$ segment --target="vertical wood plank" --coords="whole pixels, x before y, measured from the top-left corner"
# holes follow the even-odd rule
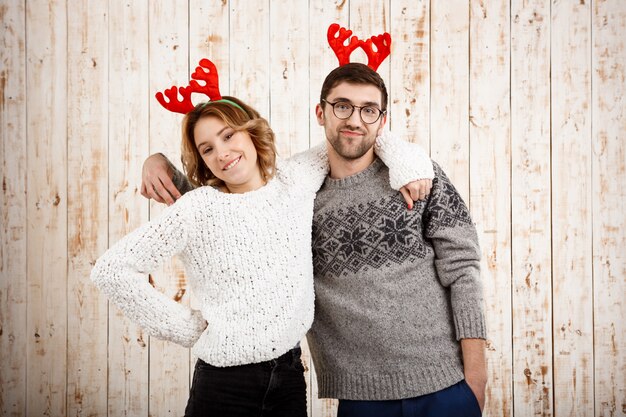
[[[298,0],[291,3],[290,7],[284,7],[283,2],[274,0],[270,4],[270,123],[276,135],[277,149],[279,156],[284,158],[309,148],[308,114],[311,110],[308,105],[309,101],[309,59],[308,0]]]
[[[26,415],[66,415],[67,321],[67,217],[67,155],[66,151],[67,119],[67,21],[65,1],[46,2],[34,1],[26,3],[26,55],[28,68],[26,82],[26,134],[28,147],[27,162],[27,213],[28,223],[27,240],[28,244],[27,253],[28,310],[27,315],[27,404]]]
[[[68,219],[68,345],[67,394],[68,414],[74,416],[93,416],[107,412],[107,301],[92,284],[89,278],[91,269],[97,258],[107,249],[107,234],[100,231],[106,230],[108,218],[108,166],[107,162],[108,140],[108,3],[92,3],[82,1],[73,3],[68,9],[68,32],[81,35],[69,37],[68,50],[68,189],[67,215]]]
[[[207,2],[203,0],[189,0],[189,58],[190,72],[194,70],[202,58],[209,58],[217,67],[219,78],[220,91],[222,95],[229,95],[229,82],[230,78],[229,69],[230,56],[229,51],[229,6],[226,0],[219,2]],[[193,378],[193,372],[197,357],[190,353],[190,386]],[[200,308],[190,288],[188,288],[190,306],[195,309]],[[178,151],[174,154],[170,155],[170,159],[178,161],[180,156],[180,145]],[[180,144],[180,132],[178,144]]]
[[[148,2],[110,1],[109,6],[109,177],[109,243],[112,244],[148,220],[148,204],[140,194],[142,163],[149,153],[148,102],[151,98],[148,85]],[[114,306],[109,306],[108,416],[148,416],[148,338],[139,326],[133,324]]]
[[[389,79],[387,85],[390,96],[390,126],[392,131],[398,132],[407,140],[418,143],[428,152],[430,147],[430,2],[426,0],[392,0],[390,15],[390,32],[392,36],[392,52],[389,58],[391,67]]]
[[[363,40],[367,40],[372,36],[378,35],[390,31],[390,11],[389,0],[384,0],[376,2],[365,0],[350,0],[350,28],[356,36]],[[389,78],[391,61],[388,56],[380,65],[377,70],[389,90],[390,83]],[[350,62],[361,62],[367,64],[367,57],[362,48],[359,48],[352,53]],[[391,33],[393,46],[393,39],[395,34]]]
[[[481,277],[483,284],[488,335],[487,344],[487,358],[488,378],[484,416],[508,417],[512,416],[512,406],[511,279],[511,193],[510,165],[511,151],[510,64],[509,3],[496,0],[473,0],[470,4],[470,121],[469,129],[470,141],[470,210],[476,225],[482,250]]]
[[[594,411],[593,396],[593,320],[592,237],[591,116],[591,4],[584,2],[552,1],[551,20],[551,68],[552,194],[552,224],[553,256],[552,260],[554,344],[553,348],[555,416],[592,416]]]
[[[188,14],[188,2],[173,2],[162,0],[153,0],[150,5],[149,19],[150,31],[150,99],[149,103],[150,115],[149,131],[150,151],[173,155],[178,154],[180,149],[182,115],[165,110],[153,97],[155,93],[173,85],[187,85],[190,73],[189,62]],[[150,402],[150,416],[183,415],[189,393],[189,349],[167,341],[150,338],[150,380],[149,384]],[[182,264],[175,259],[152,275],[154,286],[166,295],[183,303],[188,303],[189,298]],[[152,202],[150,209],[150,218],[156,218],[166,206]]]
[[[431,155],[443,168],[465,201],[469,204],[469,135],[468,130],[469,106],[469,5],[465,0],[454,0],[447,2],[431,2],[431,95],[430,99],[431,111]]]
[[[229,34],[231,55],[230,60],[230,90],[232,95],[242,100],[256,109],[261,115],[269,120],[270,102],[270,31],[269,27],[270,15],[270,7],[269,0],[259,0],[251,3],[240,0],[230,0],[230,23]]]
[[[26,274],[27,264],[26,217],[27,209],[26,186],[27,171],[26,112],[26,100],[25,2],[1,0],[0,5],[0,20],[3,25],[0,42],[0,176],[2,180],[2,191],[0,195],[0,285],[0,416],[21,416],[26,414],[26,356],[27,340],[26,329],[27,297]]]
[[[626,291],[626,259],[623,252],[626,247],[626,217],[623,212],[626,205],[626,142],[624,137],[626,130],[626,106],[623,101],[626,94],[626,47],[624,34],[626,30],[626,2],[618,1],[596,0],[593,4],[592,24],[593,30],[592,114],[593,226],[593,257],[595,385],[595,415],[605,417],[626,415],[626,307],[624,295]]]
[[[513,0],[511,7],[511,41],[512,163],[512,213],[513,329],[514,415],[553,415],[552,359],[551,245],[550,236],[550,61],[550,0],[519,1]]]
[[[318,125],[315,113],[315,107],[318,103],[323,82],[327,75],[338,66],[338,61],[327,41],[327,31],[330,24],[337,23],[344,27],[349,27],[349,3],[345,0],[336,0],[332,1],[310,1],[309,6],[309,58],[310,68],[309,72],[310,102],[311,109],[309,122],[310,140],[310,147],[325,142],[325,135],[323,129]],[[315,387],[314,393],[316,397],[317,392]]]
[[[310,107],[309,130],[310,134],[309,141],[311,147],[326,142],[324,130],[318,125],[315,113],[315,107],[318,103],[323,82],[327,75],[338,66],[338,61],[327,41],[327,31],[330,24],[337,23],[344,27],[349,27],[349,1],[343,0],[336,0],[332,1],[310,1],[309,6],[309,20],[308,24],[309,40],[309,98]],[[314,417],[329,417],[336,416],[337,410],[337,401],[332,399],[319,399],[317,381],[314,365],[312,359],[310,363],[310,377],[308,381],[309,393],[309,416]],[[303,352],[306,347],[306,354],[310,356],[308,349],[308,344],[303,344]]]

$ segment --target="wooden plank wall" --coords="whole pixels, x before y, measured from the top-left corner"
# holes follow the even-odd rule
[[[245,1],[240,0],[169,2],[164,0],[91,2],[0,0],[0,177],[0,416],[149,416],[182,415],[195,359],[188,350],[149,338],[96,291],[87,278],[96,258],[110,245],[163,209],[139,196],[142,162],[151,152],[164,151],[178,164],[180,117],[163,111],[153,98],[154,92],[184,81],[201,57],[210,57],[219,67],[222,92],[241,97],[267,116],[277,134],[279,154],[287,156],[324,141],[313,113],[324,77],[338,62],[326,42],[326,28],[335,21],[351,28],[362,38],[389,30],[393,38],[392,55],[379,69],[389,85],[391,128],[426,148],[448,173],[470,207],[479,232],[483,252],[482,273],[489,330],[488,351],[489,379],[485,416],[626,416],[626,214],[626,2],[619,0],[423,0]],[[179,263],[174,261],[152,277],[155,287],[181,302],[194,304]],[[335,416],[337,401],[316,399],[315,373],[305,345],[310,417]]]

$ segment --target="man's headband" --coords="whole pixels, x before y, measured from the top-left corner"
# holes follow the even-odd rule
[[[367,66],[376,71],[379,66],[390,53],[391,38],[390,34],[386,32],[380,35],[373,36],[365,41],[361,40],[356,36],[352,36],[352,31],[342,27],[336,23],[334,23],[329,26],[327,33],[328,43],[335,53],[339,61],[339,67],[350,63],[350,55],[356,48],[361,47],[368,57],[368,62]],[[345,42],[349,37],[350,39],[346,46]],[[372,44],[377,48],[375,52]]]
[[[192,93],[203,93],[210,99],[205,104],[219,102],[225,102],[243,110],[241,106],[230,100],[222,98],[219,89],[218,73],[215,64],[208,59],[200,59],[199,65],[191,75],[191,79],[188,86],[184,87],[173,86],[163,92],[157,92],[155,96],[158,102],[166,109],[175,112],[186,114],[195,108],[191,100]],[[379,66],[390,53],[391,37],[389,33],[373,36],[365,41],[361,40],[356,36],[351,36],[353,31],[341,27],[336,22],[329,26],[327,34],[328,42],[338,58],[340,66],[350,63],[350,54],[359,47],[363,49],[368,58],[367,66],[376,71]],[[350,37],[347,46],[344,42]],[[197,81],[203,81],[203,86]],[[179,94],[183,99],[179,101]]]

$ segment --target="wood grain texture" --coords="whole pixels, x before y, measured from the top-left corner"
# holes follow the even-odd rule
[[[173,2],[165,0],[152,1],[149,14],[150,40],[149,47],[150,71],[149,132],[150,153],[161,152],[167,155],[179,154],[181,139],[181,124],[183,115],[165,110],[153,97],[154,94],[172,85],[184,86],[188,84],[190,75],[197,64],[193,63],[193,69],[189,66],[189,33],[178,28],[189,28],[189,17],[188,5],[184,2]],[[150,416],[179,416],[183,414],[189,395],[189,355],[189,350],[173,343],[150,337],[149,383]],[[187,282],[182,265],[178,259],[167,262],[157,271],[151,274],[153,286],[170,298],[188,305]],[[150,219],[156,219],[160,215],[166,206],[151,200],[150,211]],[[181,162],[174,160],[179,169]],[[206,97],[198,99],[206,101]]]
[[[269,65],[270,51],[270,30],[269,26],[270,16],[270,5],[269,0],[261,0],[251,3],[240,0],[229,0],[230,12],[230,23],[229,36],[231,53],[229,73],[231,82],[230,88],[231,94],[239,98],[256,109],[264,118],[269,118],[270,104],[270,69]]]
[[[27,400],[26,415],[66,415],[67,369],[67,161],[67,5],[65,1],[45,2],[34,1],[26,3],[26,57],[28,69],[26,79],[27,186],[27,254],[28,264],[26,277],[28,286],[27,301]]]
[[[395,0],[391,2],[390,21],[390,32],[392,36],[392,53],[388,59],[391,66],[389,79],[387,85],[390,96],[390,129],[409,141],[418,143],[428,152],[430,148],[430,1]]]
[[[513,294],[512,298],[513,330],[513,377],[514,415],[521,416],[530,415],[553,416],[553,410],[551,249],[550,170],[550,0],[518,1],[511,2],[511,36],[512,186],[512,252]]]
[[[511,148],[510,71],[510,56],[509,5],[498,0],[477,0],[470,3],[470,113],[469,118],[470,152],[469,156],[470,180],[470,210],[478,231],[482,252],[481,277],[483,284],[488,337],[487,342],[487,357],[488,379],[484,416],[512,417],[512,402],[511,283]]]
[[[68,33],[82,33],[74,42],[68,42],[68,104],[67,108],[68,136],[67,140],[68,162],[67,206],[68,228],[67,244],[68,250],[68,279],[67,288],[68,310],[68,334],[67,343],[68,355],[67,380],[67,415],[78,416],[94,416],[107,407],[107,310],[107,301],[90,282],[90,272],[96,260],[107,248],[107,234],[101,232],[107,229],[108,217],[108,45],[108,7],[106,3],[91,4],[87,1],[79,1],[68,8]]]
[[[326,141],[323,128],[318,125],[315,113],[315,105],[319,103],[321,89],[325,78],[330,72],[338,66],[337,58],[327,41],[327,31],[330,24],[337,23],[345,27],[349,27],[349,2],[345,0],[336,0],[332,1],[323,1],[310,2],[309,9],[309,22],[308,26],[309,34],[309,91],[311,109],[309,124],[310,136],[309,142],[311,147]]]
[[[309,112],[315,111],[309,107],[309,60],[308,1],[302,0],[292,1],[291,7],[283,7],[282,2],[274,1],[270,4],[270,92],[271,101],[270,110],[270,124],[276,136],[276,144],[279,157],[285,158],[309,148],[309,135],[308,122]],[[290,22],[290,25],[284,25],[283,22]]]
[[[0,289],[0,415],[15,417],[25,415],[27,390],[26,381],[26,352],[28,340],[26,333],[27,299],[26,273],[27,267],[27,205],[26,188],[27,170],[26,99],[25,1],[1,1],[0,2],[0,21],[4,24],[0,36],[0,176],[2,180],[2,191],[0,195]]]
[[[153,99],[149,91],[148,79],[148,4],[144,2],[130,2],[111,2],[109,12],[109,150],[108,158],[109,172],[109,195],[108,236],[110,246],[148,220],[148,204],[140,194],[142,164],[149,151],[148,101]],[[132,323],[114,306],[109,306],[108,416],[148,416],[148,336],[137,326]]]
[[[469,11],[468,2],[461,0],[455,0],[447,2],[431,2],[431,58],[431,94],[430,99],[431,131],[431,157],[440,164],[465,201],[469,205],[469,135],[468,131],[469,109]]]
[[[626,30],[626,2],[599,0],[592,3],[592,111],[593,233],[594,349],[595,415],[605,417],[626,415],[626,307],[625,299],[626,289],[626,259],[624,255],[626,244],[626,218],[624,210],[626,206],[626,143],[625,139],[626,125],[626,45],[624,34]]]
[[[555,416],[592,416],[594,411],[593,396],[593,299],[592,264],[592,206],[591,135],[591,7],[590,3],[561,1],[551,3],[551,70],[552,200],[552,234],[553,250],[552,271],[553,293],[553,333],[554,397],[560,400],[555,402],[554,409]],[[576,183],[576,193],[570,187]]]

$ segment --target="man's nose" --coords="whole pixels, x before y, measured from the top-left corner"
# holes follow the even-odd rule
[[[352,126],[356,127],[360,127],[362,124],[362,122],[360,114],[360,109],[358,108],[354,108],[353,112],[347,120],[347,123]]]

